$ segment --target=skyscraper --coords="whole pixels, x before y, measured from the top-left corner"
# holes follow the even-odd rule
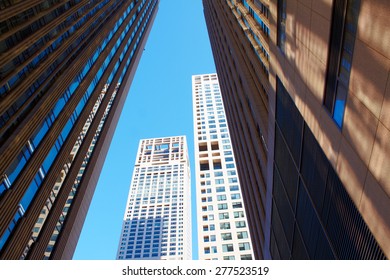
[[[173,137],[146,139],[140,141],[129,192],[117,254],[117,259],[138,259],[151,260],[155,259],[172,260],[192,260],[191,211],[191,195],[190,172],[187,143],[184,136]]]
[[[228,125],[226,119],[224,106],[216,73],[192,76],[195,158],[198,229],[199,259],[228,260],[253,260],[253,253],[243,199],[234,156],[230,138]]]
[[[387,175],[390,171],[390,127],[389,117],[390,61],[388,23],[389,3],[379,0],[288,1],[284,0],[203,0],[205,16],[223,96],[240,178],[256,258],[293,259],[376,259],[390,258],[390,181]]]
[[[0,68],[0,114],[0,175],[0,259],[71,259],[73,254],[114,130],[158,8],[159,0],[108,1],[55,1],[1,1]]]
[[[230,134],[236,157],[238,173],[240,177],[241,189],[246,206],[248,223],[251,231],[252,244],[256,259],[264,258],[263,251],[266,232],[266,189],[268,148],[268,102],[267,91],[269,87],[268,79],[269,73],[269,66],[268,39],[269,27],[265,24],[257,35],[249,30],[245,32],[241,31],[245,25],[244,21],[237,21],[242,9],[232,8],[236,5],[244,5],[236,1],[203,1],[206,21],[224,103]],[[264,13],[257,13],[258,20],[262,19],[267,23],[264,18],[268,16],[268,9],[264,6]]]

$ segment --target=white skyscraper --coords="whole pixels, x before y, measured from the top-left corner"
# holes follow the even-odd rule
[[[191,201],[190,170],[188,156],[188,150],[185,136],[145,139],[140,141],[127,203],[117,255],[117,259],[153,259],[176,260],[192,260],[191,219]]]
[[[192,75],[195,158],[198,229],[199,259],[228,260],[244,260],[253,259],[253,254],[250,237],[236,166],[223,104],[217,74]]]

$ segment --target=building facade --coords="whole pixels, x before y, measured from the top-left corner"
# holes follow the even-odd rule
[[[191,194],[190,171],[186,138],[182,136],[173,137],[146,139],[140,141],[128,197],[117,254],[117,259],[169,260],[192,260],[191,213]]]
[[[256,258],[292,259],[384,259],[390,256],[390,182],[387,175],[390,171],[390,125],[389,119],[390,99],[390,52],[388,46],[390,39],[387,15],[390,11],[389,2],[380,0],[329,0],[325,1],[249,0],[203,0],[205,16],[225,105],[242,186],[243,197],[248,209],[247,214]]]
[[[193,110],[194,128],[195,162],[198,238],[199,260],[249,260],[254,259],[247,218],[239,180],[232,146],[217,74],[192,75]]]
[[[0,153],[1,157],[0,166],[0,259],[71,259],[73,255],[92,196],[119,116],[158,8],[158,1],[54,1],[2,1],[0,5],[1,12],[0,57]]]

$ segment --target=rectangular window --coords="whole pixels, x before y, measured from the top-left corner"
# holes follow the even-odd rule
[[[231,170],[233,171],[227,171],[228,176],[233,176],[237,175],[235,170]]]
[[[223,244],[222,247],[223,252],[230,252],[234,251],[233,244]]]
[[[232,205],[234,209],[238,208],[242,208],[242,203],[240,202],[233,202]]]
[[[223,212],[225,213],[220,213],[219,216],[220,221],[221,220],[225,219],[229,219],[229,213],[227,212]]]
[[[221,203],[223,204],[218,204],[218,210],[221,210],[228,209],[228,207],[227,203]]]
[[[249,242],[245,242],[243,243],[239,243],[239,250],[242,251],[246,250],[250,250],[250,246]]]
[[[236,223],[235,221],[236,228],[242,228],[246,227],[246,225],[245,221],[237,221]]]
[[[339,0],[334,1],[331,30],[329,54],[327,70],[325,94],[323,103],[328,110],[339,127],[341,128],[342,126],[349,84],[352,60],[357,28],[357,24],[360,6],[360,0]]]
[[[221,236],[222,240],[225,240],[223,241],[228,240],[232,240],[232,234],[230,233],[221,233]]]
[[[278,10],[277,15],[277,45],[284,54],[285,52],[286,30],[286,0],[278,0],[277,7]]]
[[[234,218],[239,218],[244,217],[244,212],[242,211],[237,211],[235,212],[234,213]]]
[[[239,239],[243,239],[248,238],[248,233],[245,231],[241,232],[237,232],[237,238]]]
[[[226,223],[220,223],[220,229],[223,230],[230,229],[230,223],[228,222],[224,222]]]
[[[235,167],[234,164],[226,164],[226,168],[234,168]]]
[[[241,255],[240,258],[242,260],[252,260],[252,255],[250,254],[243,254],[245,255]]]
[[[229,183],[237,183],[238,181],[238,179],[234,177],[235,178],[230,178],[228,179]]]
[[[215,171],[216,170],[222,169],[222,165],[220,160],[217,160],[213,161],[213,165]]]
[[[215,179],[215,184],[223,184],[224,183],[224,179]]]
[[[209,163],[207,162],[201,162],[200,165],[200,171],[204,171],[209,170]]]

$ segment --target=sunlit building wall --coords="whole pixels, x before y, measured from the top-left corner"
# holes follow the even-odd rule
[[[199,260],[249,260],[254,259],[247,218],[239,180],[232,146],[217,74],[192,75],[192,78],[195,160],[196,194],[197,212]]]
[[[239,173],[256,258],[294,259],[381,259],[390,257],[390,181],[387,175],[390,171],[389,89],[390,52],[387,46],[390,40],[388,16],[390,9],[388,1],[349,0],[305,1],[273,0],[203,0],[205,16],[223,96]]]
[[[140,141],[128,197],[117,254],[117,259],[170,260],[192,260],[191,197],[190,168],[186,138],[182,136],[173,137],[146,139]]]

